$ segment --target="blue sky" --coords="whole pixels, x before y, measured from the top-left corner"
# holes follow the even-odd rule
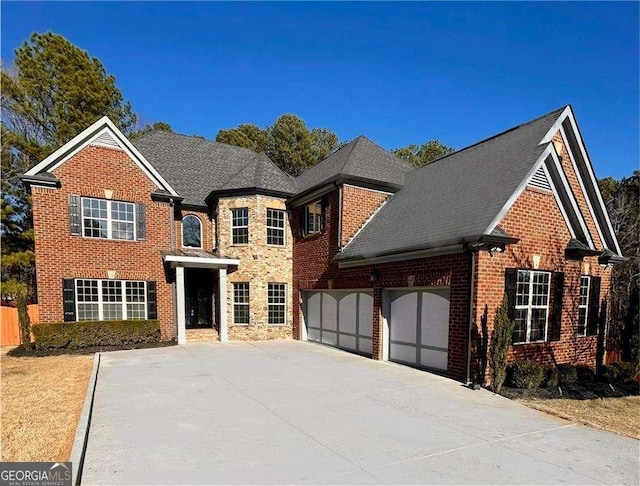
[[[2,2],[2,63],[11,62],[14,50],[34,32],[55,31],[100,59],[143,122],[166,121],[178,132],[214,138],[218,130],[247,122],[267,126],[283,113],[296,113],[311,127],[330,127],[345,142],[363,133],[387,149],[438,139],[449,146],[463,147],[571,102],[598,176],[628,177],[639,163],[639,7],[637,2],[449,3],[158,3]]]

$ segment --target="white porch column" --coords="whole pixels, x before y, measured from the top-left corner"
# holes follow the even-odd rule
[[[184,270],[184,266],[176,266],[176,309],[177,315],[178,337],[178,344],[182,345],[186,343],[185,318],[186,314],[185,307],[185,291]]]
[[[218,294],[219,316],[219,342],[228,342],[227,313],[227,277],[226,268],[220,268],[218,273],[219,277]]]

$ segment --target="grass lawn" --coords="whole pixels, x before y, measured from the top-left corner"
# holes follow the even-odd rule
[[[93,361],[93,355],[63,355],[38,357],[32,356],[11,356],[7,354],[11,348],[4,347],[1,352],[0,364],[2,461],[65,461],[69,459],[78,419],[82,408]]]
[[[525,398],[519,399],[520,402],[534,408],[569,420],[623,435],[640,440],[640,396],[628,396],[623,397],[586,399],[547,399]]]

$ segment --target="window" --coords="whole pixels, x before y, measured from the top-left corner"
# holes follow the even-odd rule
[[[233,283],[233,320],[234,324],[247,325],[249,324],[249,283]]]
[[[127,240],[135,240],[135,205],[132,203],[82,197],[82,220],[83,234],[85,237]]]
[[[284,246],[285,242],[285,210],[267,209],[267,245],[273,245]]]
[[[202,248],[202,227],[200,219],[193,215],[186,215],[182,221],[182,246],[185,247]]]
[[[240,209],[231,209],[232,219],[232,244],[236,245],[243,244],[248,244],[249,237],[248,228],[248,210],[247,208]]]
[[[580,287],[578,311],[578,327],[577,331],[578,335],[585,336],[587,332],[588,312],[588,306],[590,294],[590,288],[591,278],[588,276],[580,276]]]
[[[515,321],[516,325],[513,336],[513,343],[539,342],[546,340],[548,316],[549,310],[550,272],[523,270],[518,270],[517,274],[516,289]]]
[[[323,227],[324,213],[322,202],[318,200],[306,206],[304,214],[304,234],[308,235],[322,231]]]
[[[268,325],[284,325],[286,322],[286,284],[282,283],[268,283]]]
[[[78,321],[97,320],[118,320],[147,319],[146,282],[142,281],[100,280],[77,279],[76,283],[77,317]]]

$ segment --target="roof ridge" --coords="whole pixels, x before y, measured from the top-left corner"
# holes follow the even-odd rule
[[[543,115],[524,123],[512,127],[489,137],[455,151],[435,159],[428,164],[420,167],[416,167],[416,169],[429,166],[435,163],[451,156],[460,154],[462,152],[474,147],[482,144],[516,130],[531,124],[555,113],[564,111],[568,105],[564,105],[563,107],[551,111]]]
[[[264,159],[260,158],[257,158],[256,161],[254,173],[254,183],[255,187],[259,187],[264,173]]]
[[[343,173],[345,169],[351,160],[351,156],[352,156],[355,149],[363,135],[361,135],[352,140],[353,144],[350,148],[349,154],[346,157],[345,161],[340,168],[339,173]],[[346,148],[352,142],[350,142],[342,148]],[[323,159],[324,160],[334,154],[330,154],[327,158]],[[317,165],[323,161],[320,161],[316,166]]]

